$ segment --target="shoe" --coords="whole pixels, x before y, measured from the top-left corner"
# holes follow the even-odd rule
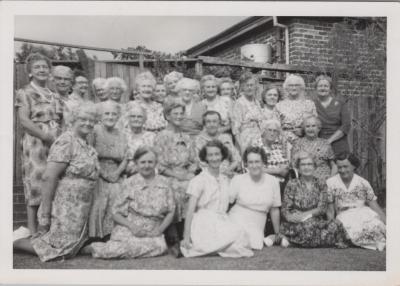
[[[274,234],[270,235],[264,238],[264,244],[268,247],[269,247],[273,246],[274,242],[274,235],[272,235]]]
[[[288,240],[286,239],[288,238],[283,237],[281,241],[281,246],[285,248],[289,247],[290,244]]]
[[[378,242],[377,245],[377,250],[381,252],[385,250],[386,246],[385,243],[381,242]]]
[[[23,226],[21,226],[13,232],[13,242],[20,239],[25,238],[27,238],[31,236],[30,230],[27,228]]]
[[[181,244],[177,243],[173,245],[169,248],[170,255],[171,253],[175,258],[179,258],[183,257],[183,255],[180,249],[180,245]]]

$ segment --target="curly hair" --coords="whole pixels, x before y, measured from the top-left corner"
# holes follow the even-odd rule
[[[171,81],[174,79],[178,79],[179,80],[183,78],[183,74],[179,72],[175,71],[173,71],[165,75],[163,79],[164,83]]]
[[[205,120],[208,115],[217,115],[219,119],[220,123],[222,119],[221,120],[221,116],[220,113],[214,110],[207,110],[202,116],[202,122],[204,127],[205,123]]]
[[[274,84],[268,84],[265,89],[261,92],[261,101],[263,105],[266,105],[265,95],[271,90],[274,89],[277,91],[278,95],[278,102],[283,99],[283,96],[281,88],[278,85]]]
[[[318,85],[319,81],[324,80],[328,81],[331,91],[332,89],[332,79],[331,77],[327,75],[322,74],[318,76],[317,76],[315,80],[315,88]]]
[[[143,156],[148,153],[152,153],[156,156],[156,162],[158,157],[157,153],[154,148],[147,146],[142,146],[138,147],[133,156],[133,160],[135,163]]]
[[[47,63],[49,70],[51,69],[52,65],[51,60],[46,56],[40,53],[31,53],[26,59],[26,71],[30,74],[32,70],[32,66],[35,62],[43,60],[44,61]]]
[[[248,71],[246,72],[245,72],[240,76],[239,81],[239,86],[241,89],[241,86],[247,82],[247,81],[252,79],[255,80],[256,84],[258,84],[258,76]]]
[[[300,165],[301,160],[310,159],[313,161],[314,167],[317,167],[317,164],[316,159],[314,155],[308,152],[304,151],[298,151],[294,156],[294,165],[298,170]]]
[[[142,113],[144,118],[144,122],[146,122],[147,118],[147,112],[145,108],[140,105],[140,104],[135,101],[130,101],[126,106],[126,114],[127,116],[131,115],[134,110],[140,110]]]
[[[289,84],[298,84],[300,87],[300,92],[299,97],[304,97],[305,89],[305,84],[304,80],[301,76],[293,74],[291,74],[287,76],[283,84],[283,88],[286,95],[287,95],[288,91],[288,88]]]
[[[261,157],[261,159],[264,164],[267,164],[268,159],[267,155],[265,151],[262,147],[256,146],[250,146],[246,148],[243,154],[243,155],[242,159],[245,165],[247,165],[248,159],[249,154],[253,153],[254,154],[259,154]]]
[[[230,157],[230,152],[228,149],[221,141],[215,139],[208,142],[203,146],[199,152],[199,157],[201,161],[208,163],[207,160],[207,148],[211,147],[215,147],[219,149],[221,153],[222,157],[221,161],[222,161]]]
[[[359,167],[361,163],[357,156],[355,154],[348,152],[343,152],[345,153],[341,153],[335,157],[334,162],[337,163],[337,161],[342,161],[347,159],[353,166],[354,168],[358,168]]]
[[[108,100],[107,101],[101,102],[100,102],[96,105],[97,107],[97,112],[98,116],[102,116],[102,115],[104,111],[107,107],[111,107],[117,111],[118,117],[118,118],[120,117],[122,112],[121,109],[121,105],[114,101]]]
[[[173,100],[164,105],[163,114],[164,114],[164,118],[167,119],[167,118],[170,114],[172,110],[178,108],[182,108],[185,113],[185,105],[179,100]]]
[[[112,85],[117,85],[122,91],[123,94],[127,89],[127,86],[125,82],[122,78],[118,77],[111,77],[106,79],[105,85],[104,87],[106,91],[108,91]]]
[[[146,71],[141,73],[136,76],[135,81],[136,89],[138,89],[138,87],[142,82],[146,81],[150,81],[151,84],[153,88],[154,89],[157,83],[156,79],[150,71]]]
[[[70,111],[69,116],[69,123],[73,124],[77,119],[79,115],[83,112],[87,113],[91,115],[97,120],[98,113],[97,108],[95,104],[89,101],[86,101],[78,105]]]
[[[179,91],[185,87],[189,86],[195,90],[196,90],[197,86],[197,81],[190,78],[183,77],[183,78],[178,81],[175,87],[175,91],[179,92]]]

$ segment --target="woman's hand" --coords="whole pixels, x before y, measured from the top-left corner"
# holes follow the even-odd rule
[[[296,211],[291,214],[290,221],[295,223],[299,223],[303,222],[306,217],[308,214],[304,212],[300,212]]]
[[[112,172],[107,176],[108,178],[107,180],[112,183],[116,183],[120,177],[120,173],[117,171],[113,172]]]
[[[139,237],[145,237],[149,235],[144,231],[143,230],[139,230],[133,226],[130,226],[129,229],[134,236]]]
[[[158,227],[156,227],[146,235],[150,236],[148,237],[158,237],[162,235],[162,233]]]
[[[35,238],[40,236],[48,232],[50,228],[50,224],[46,224],[48,225],[39,225],[37,229],[37,232],[31,236],[33,237],[31,238]]]
[[[49,146],[51,146],[55,140],[54,136],[48,133],[47,133],[43,139],[44,143],[48,145]]]
[[[186,249],[190,249],[192,247],[192,243],[190,238],[189,237],[185,237],[181,242],[181,246]]]

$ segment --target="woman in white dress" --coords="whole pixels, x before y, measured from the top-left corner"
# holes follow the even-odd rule
[[[328,190],[328,200],[330,203],[328,210],[328,218],[332,219],[336,215],[336,219],[341,221],[353,244],[357,246],[369,249],[382,251],[385,247],[386,243],[386,219],[384,213],[377,203],[377,199],[371,186],[368,181],[353,172],[359,165],[359,160],[352,154],[339,155],[336,161],[338,170],[338,174],[332,177],[327,180]]]
[[[279,180],[273,176],[268,174],[263,171],[264,163],[266,160],[266,155],[264,151],[261,147],[254,147],[250,146],[244,151],[243,160],[248,172],[244,174],[238,175],[233,178],[230,184],[230,203],[236,202],[230,211],[229,216],[233,222],[242,226],[246,231],[249,237],[252,249],[260,250],[263,246],[264,232],[268,212],[270,214],[275,234],[268,238],[273,242],[277,242],[280,237],[279,233],[280,221],[280,212],[281,200]]]
[[[220,166],[222,161],[227,158],[229,150],[218,140],[211,140],[201,150],[199,156],[201,160],[207,162],[207,167],[198,175],[190,181],[187,192],[190,196],[187,211],[184,230],[184,238],[181,244],[181,251],[185,257],[190,257],[201,256],[211,254],[218,254],[223,257],[249,257],[253,255],[246,233],[242,228],[237,225],[233,224],[226,213],[229,205],[229,194],[228,190],[229,184],[228,178],[224,175],[220,173]]]

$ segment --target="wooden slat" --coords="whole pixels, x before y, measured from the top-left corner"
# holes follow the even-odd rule
[[[226,59],[216,58],[218,57],[199,56],[198,58],[203,61],[204,64],[215,65],[233,66],[250,68],[264,70],[268,70],[285,72],[306,73],[310,73],[320,71],[316,68],[309,67],[305,68],[299,66],[282,64],[275,63],[277,64],[258,63],[239,60]]]

